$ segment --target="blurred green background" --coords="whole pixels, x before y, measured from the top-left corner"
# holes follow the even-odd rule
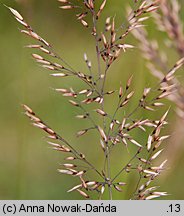
[[[39,115],[43,119],[52,127],[63,135],[73,143],[90,158],[90,160],[100,166],[102,162],[101,157],[101,151],[97,142],[99,139],[96,135],[92,133],[76,140],[75,132],[84,128],[86,123],[77,120],[73,117],[79,112],[70,105],[65,98],[54,92],[51,88],[66,87],[79,87],[80,83],[70,80],[57,80],[49,76],[49,72],[41,68],[32,60],[30,50],[24,48],[24,46],[35,42],[21,34],[18,29],[21,27],[6,8],[0,3],[0,147],[0,199],[83,199],[78,193],[69,194],[65,191],[76,184],[76,179],[69,176],[61,175],[56,171],[62,161],[63,155],[49,149],[44,139],[44,134],[39,130],[33,128],[23,114],[20,104],[24,103],[33,108]],[[86,70],[83,60],[83,53],[86,52],[95,65],[95,51],[93,41],[89,31],[84,29],[76,20],[74,14],[70,11],[64,11],[59,9],[59,3],[55,0],[46,1],[44,0],[21,0],[17,1],[7,0],[2,0],[1,2],[18,10],[31,25],[35,31],[49,41],[55,49],[59,53],[78,70]],[[157,81],[148,71],[138,49],[134,51],[130,51],[122,55],[120,59],[114,64],[111,70],[106,88],[110,90],[118,87],[120,80],[124,84],[130,75],[134,75],[133,87],[136,91],[136,96],[140,95],[145,86],[150,86]],[[167,191],[170,195],[166,199],[184,199],[184,189],[183,185],[184,179],[184,141],[182,138],[180,146],[180,150],[169,165],[169,169],[156,181],[156,185],[161,185],[161,191]],[[125,20],[125,5],[134,1],[127,1],[115,0],[109,1],[103,15],[107,16],[116,14],[117,23],[120,23]],[[135,176],[131,177],[125,176],[126,180],[130,184],[125,188],[123,193],[115,193],[114,199],[124,199],[128,194],[131,189],[136,183]],[[174,112],[174,106],[171,110],[169,118],[170,123],[167,129],[166,134],[175,131],[175,124],[178,120]],[[151,37],[155,38],[159,41],[161,47],[164,35],[155,30],[155,26],[151,23],[148,28]],[[170,63],[171,67],[178,58],[174,52],[170,51],[168,54],[171,59]],[[165,152],[160,160],[173,157],[172,151]],[[112,172],[115,174],[122,165],[114,161],[115,165]],[[136,45],[136,41],[130,35],[126,42]],[[112,156],[116,158],[122,156],[118,148]],[[136,97],[135,98],[128,109],[132,109],[136,103]],[[167,144],[172,149],[175,143],[172,141]],[[126,153],[121,162],[126,161]],[[142,134],[135,134],[141,139]],[[160,111],[160,115],[164,112],[165,108]],[[158,112],[150,117],[158,116]],[[183,70],[177,73],[182,75]],[[144,118],[144,112],[140,115]],[[112,105],[111,100],[108,106]],[[184,127],[183,123],[179,127]],[[184,11],[181,17],[184,17]]]

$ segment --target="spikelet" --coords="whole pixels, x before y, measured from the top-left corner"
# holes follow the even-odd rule
[[[96,19],[100,19],[99,18],[106,4],[106,1],[108,0],[103,0],[103,1],[100,7],[98,13],[97,11]]]

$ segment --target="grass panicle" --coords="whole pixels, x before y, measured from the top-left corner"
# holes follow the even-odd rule
[[[166,168],[166,159],[158,165],[157,159],[162,153],[164,149],[162,144],[170,135],[162,135],[162,130],[167,124],[167,120],[168,110],[161,116],[156,119],[150,119],[140,116],[139,110],[143,110],[146,112],[158,111],[165,103],[165,98],[168,98],[176,103],[181,110],[181,93],[179,82],[175,76],[175,72],[184,65],[183,53],[184,49],[179,45],[184,38],[179,28],[181,26],[180,19],[175,15],[178,8],[174,3],[167,5],[166,1],[157,0],[149,1],[134,1],[134,8],[128,13],[128,24],[117,27],[115,16],[108,16],[105,20],[103,31],[100,29],[98,24],[101,20],[106,5],[111,3],[105,0],[100,1],[100,5],[94,0],[75,1],[59,0],[59,7],[64,10],[73,11],[76,15],[76,19],[86,28],[90,29],[91,36],[94,40],[94,45],[96,58],[96,62],[91,61],[85,52],[84,59],[89,73],[76,70],[64,57],[55,52],[52,45],[35,32],[19,12],[12,8],[8,7],[12,14],[22,27],[20,31],[35,42],[25,47],[32,49],[32,58],[45,69],[49,70],[52,77],[65,79],[69,76],[87,86],[78,90],[73,87],[68,89],[64,88],[53,88],[56,92],[67,98],[70,104],[80,112],[75,117],[81,121],[81,125],[84,118],[92,125],[87,128],[83,128],[77,132],[77,138],[85,135],[90,137],[90,131],[94,130],[98,135],[99,142],[95,143],[101,147],[103,166],[99,169],[94,162],[89,161],[84,154],[64,137],[59,134],[40,119],[34,111],[26,105],[22,105],[26,115],[32,122],[33,126],[37,127],[46,133],[49,146],[54,150],[66,155],[65,162],[61,164],[58,172],[69,176],[77,178],[80,183],[72,187],[68,192],[77,192],[85,198],[90,198],[90,194],[97,193],[99,199],[103,199],[105,190],[108,190],[108,199],[113,199],[113,195],[115,191],[122,193],[129,182],[125,182],[122,178],[123,173],[137,173],[137,181],[136,185],[131,185],[134,189],[127,199],[149,200],[167,195],[167,192],[161,192],[157,191],[158,187],[154,186],[154,181]],[[131,110],[125,112],[126,106],[130,104],[136,92],[132,87],[133,76],[131,75],[124,86],[120,83],[119,89],[107,89],[106,83],[108,78],[108,74],[112,72],[111,65],[126,52],[130,50],[134,50],[135,45],[126,43],[126,39],[131,33],[139,40],[142,53],[146,59],[150,62],[148,66],[153,75],[159,78],[159,81],[155,87],[145,86],[141,97],[137,99],[137,105]],[[174,45],[180,55],[180,59],[169,68],[165,59],[159,54],[157,42],[148,40],[144,23],[152,13],[157,24],[162,30],[167,32],[170,39],[176,38]],[[112,168],[117,165],[112,163],[112,151],[119,145],[123,145],[122,154],[129,154],[129,159],[116,174],[112,174]],[[110,102],[111,97],[116,97],[118,101],[117,104],[112,104],[113,112],[109,113],[106,109],[106,103]],[[146,135],[148,141],[144,142],[139,137],[134,135],[135,130]],[[94,179],[88,179],[88,171],[94,171]],[[131,144],[136,151],[130,153],[129,148]],[[166,20],[166,15],[170,16],[170,24]],[[158,65],[162,70],[156,69]],[[117,158],[117,164],[120,158]]]

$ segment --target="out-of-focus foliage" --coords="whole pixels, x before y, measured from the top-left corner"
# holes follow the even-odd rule
[[[30,51],[23,46],[30,44],[31,40],[20,34],[19,29],[20,25],[14,20],[8,10],[1,4],[0,8],[0,146],[0,199],[82,199],[78,194],[67,194],[66,191],[70,186],[75,184],[74,179],[61,175],[56,171],[61,160],[61,156],[56,152],[51,151],[47,146],[41,132],[30,126],[27,120],[22,113],[21,107],[21,103],[25,103],[29,105],[55,129],[69,139],[84,152],[90,157],[91,161],[95,161],[99,160],[99,166],[101,163],[98,151],[91,155],[91,149],[95,149],[96,144],[85,137],[76,140],[74,135],[77,130],[83,128],[83,125],[74,118],[76,110],[68,104],[66,100],[54,92],[50,87],[70,87],[80,84],[70,80],[71,83],[57,80],[49,76],[47,71],[41,68],[33,62],[30,56]],[[3,0],[3,3],[19,10],[38,33],[49,41],[56,49],[66,59],[79,70],[83,70],[85,67],[83,60],[83,53],[86,52],[95,65],[95,47],[89,31],[84,29],[76,20],[72,12],[60,10],[57,0],[44,1],[26,0],[9,1]],[[107,87],[110,89],[113,84],[118,87],[120,79],[123,84],[132,73],[134,76],[134,88],[138,97],[144,88],[157,82],[156,78],[152,77],[146,68],[145,63],[137,49],[124,54],[112,68]],[[161,185],[163,191],[167,191],[171,196],[166,197],[166,199],[184,199],[184,190],[182,186],[184,175],[183,171],[184,167],[184,141],[182,139],[181,152],[180,156],[175,158],[174,164],[170,164],[171,168],[160,179],[158,185]],[[125,22],[125,6],[129,3],[134,1],[123,1],[117,0],[112,3],[109,0],[104,16],[108,16],[116,14],[117,23]],[[148,21],[148,30],[152,38],[157,38],[161,47],[164,35],[157,31],[153,23]],[[118,193],[113,197],[116,199],[123,199],[132,187],[128,185],[123,193]],[[168,130],[172,132],[172,123],[176,118],[174,111],[171,110]],[[130,36],[127,41],[136,45],[136,41]],[[172,66],[172,58],[176,59],[175,52],[170,52]],[[118,157],[122,158],[118,150],[113,153]],[[129,180],[130,185],[135,183],[133,177]],[[117,170],[113,170],[115,174],[121,165],[117,165]],[[182,80],[184,74],[180,73]],[[174,148],[174,143],[169,144]],[[130,108],[136,105],[132,103]],[[162,157],[169,157],[169,154]],[[184,18],[184,13],[180,15]]]

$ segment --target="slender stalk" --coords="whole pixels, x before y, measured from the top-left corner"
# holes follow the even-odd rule
[[[59,140],[64,143],[71,149],[73,154],[76,156],[77,156],[77,158],[83,161],[87,164],[92,168],[93,168],[98,175],[103,178],[104,178],[100,172],[96,169],[94,165],[93,165],[85,158],[81,158],[81,154],[74,148],[73,148],[71,144],[59,135],[57,133],[56,135],[58,139]]]
[[[81,102],[77,100],[78,104],[79,104],[79,108],[86,114],[88,113],[88,118],[96,129],[98,129],[98,127],[94,120],[93,119],[90,115],[88,111],[84,108],[85,107],[81,105],[83,104],[79,103]]]
[[[97,29],[96,17],[96,13],[95,10],[91,10],[93,22],[93,27],[96,31],[95,35],[96,49],[97,62],[98,68],[98,74],[100,82],[100,88],[101,96],[103,99],[101,106],[102,111],[104,111],[104,89],[106,78],[108,67],[106,67],[104,74],[103,82],[101,76],[102,75],[101,66],[100,58],[101,58],[99,45]],[[108,143],[107,141],[106,146],[105,156],[107,159],[107,178],[110,182],[111,176],[110,170],[111,170],[110,166],[110,162],[109,147]],[[111,201],[112,199],[112,191],[111,184],[108,184],[109,198]],[[103,117],[103,126],[105,132],[106,126],[105,117]]]
[[[138,150],[137,152],[128,162],[115,176],[112,180],[112,184],[116,179],[127,167],[137,156],[140,152]]]

